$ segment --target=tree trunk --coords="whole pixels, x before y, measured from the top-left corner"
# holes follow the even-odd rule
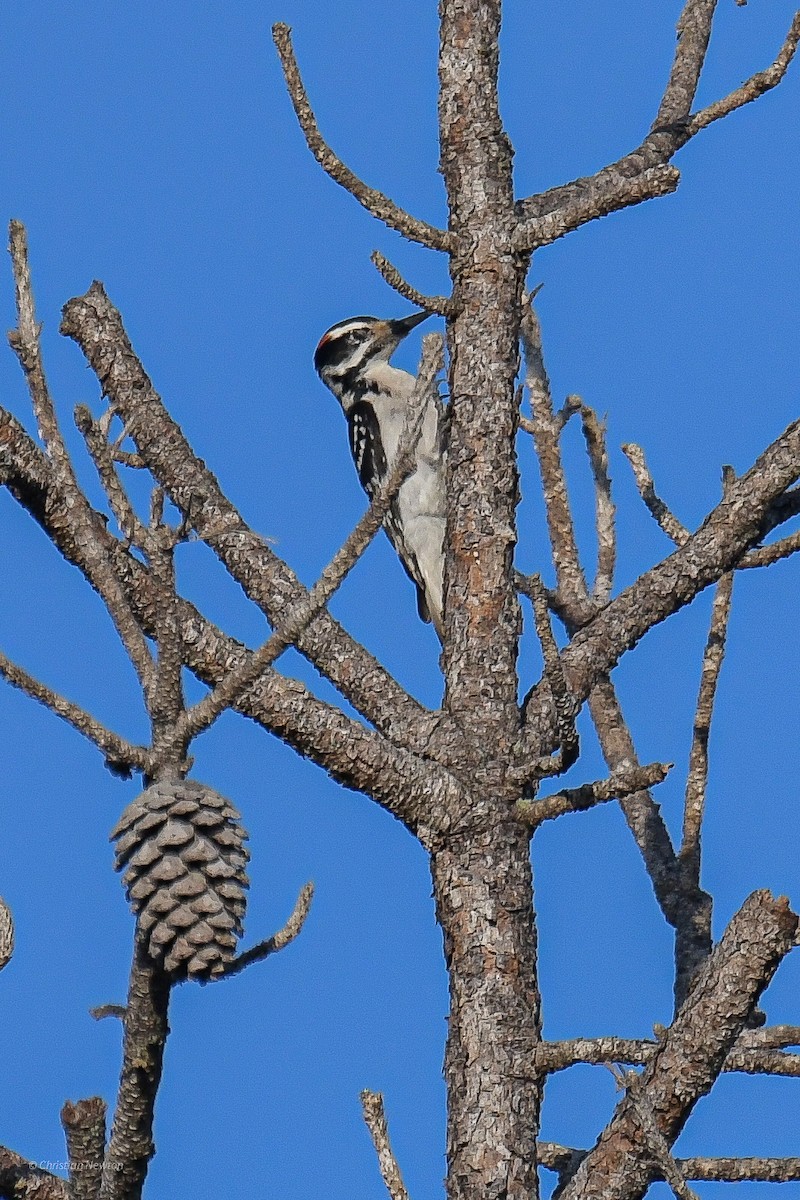
[[[507,821],[454,837],[432,855],[432,870],[437,913],[444,935],[444,947],[450,981],[450,1017],[444,1072],[449,1097],[447,1143],[449,1200],[529,1200],[539,1194],[534,1151],[539,1117],[540,1083],[534,1071],[535,1050],[540,1034],[539,997],[536,986],[536,940],[528,833],[515,821]]]

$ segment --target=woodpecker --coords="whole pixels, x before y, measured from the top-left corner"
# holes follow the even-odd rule
[[[371,499],[394,467],[415,383],[414,376],[389,364],[397,345],[430,313],[420,312],[401,319],[381,319],[369,316],[354,317],[335,324],[322,336],[314,355],[315,370],[340,403],[347,421],[351,451],[360,482]],[[413,469],[399,489],[383,526],[406,572],[416,586],[419,616],[426,622],[432,622],[441,641],[443,634],[443,546],[445,526],[445,446],[443,406],[437,394],[428,402],[423,419],[422,430],[413,453]]]

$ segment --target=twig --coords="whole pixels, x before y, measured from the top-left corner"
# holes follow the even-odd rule
[[[445,250],[450,249],[452,240],[448,233],[410,215],[379,191],[368,186],[349,169],[322,138],[302,80],[292,45],[290,26],[277,22],[272,29],[273,39],[279,55],[289,95],[308,147],[323,169],[334,181],[342,186],[375,217],[410,239],[434,249]]]
[[[127,1011],[126,1006],[110,1003],[105,1005],[95,1006],[89,1010],[90,1015],[97,1021],[109,1018],[116,1018],[124,1021]]]
[[[114,462],[127,466],[132,469],[139,470],[146,469],[146,465],[143,459],[138,453],[129,451],[123,451],[115,444],[112,448]]]
[[[106,1102],[98,1096],[72,1103],[68,1101],[62,1107],[61,1120],[65,1135],[69,1162],[70,1200],[97,1200],[100,1188],[106,1136]]]
[[[579,748],[576,724],[578,709],[570,692],[551,625],[548,596],[541,579],[538,575],[525,576],[517,571],[516,578],[517,588],[531,600],[535,624],[543,658],[544,676],[549,681],[556,719],[555,740],[559,750],[553,759],[540,759],[531,763],[523,756],[521,763],[522,779],[544,778],[567,770],[577,759]]]
[[[181,528],[174,532],[163,523],[164,493],[160,486],[152,492],[150,521],[147,526],[139,519],[118,477],[114,463],[114,451],[107,441],[107,422],[95,421],[87,407],[80,405],[75,410],[76,424],[84,438],[117,522],[126,540],[144,553],[150,565],[153,578],[160,591],[160,600],[155,609],[156,639],[158,651],[153,679],[145,697],[153,726],[154,756],[158,760],[166,730],[171,730],[183,709],[182,662],[175,610],[176,585],[173,558],[174,547],[181,535]],[[173,758],[179,763],[185,758],[186,746],[178,740],[173,747]]]
[[[678,546],[684,545],[691,535],[689,531],[673,514],[656,493],[653,478],[647,466],[642,448],[634,443],[625,443],[621,448],[631,465],[638,490],[646,506],[665,534]]]
[[[530,425],[541,473],[548,528],[556,573],[558,600],[571,611],[581,608],[581,602],[587,595],[586,581],[580,562],[559,442],[560,428],[554,416],[550,385],[543,357],[540,322],[533,306],[528,304],[522,307],[521,336],[526,366],[525,382],[529,392],[532,414]]]
[[[66,699],[39,681],[0,652],[0,675],[11,684],[55,713],[98,747],[104,755],[108,765],[112,770],[129,774],[133,770],[148,771],[151,764],[151,755],[147,748],[132,744],[104,726],[76,704]]]
[[[369,508],[309,592],[283,619],[267,641],[244,662],[218,683],[211,692],[174,722],[169,737],[171,746],[187,744],[213,723],[258,677],[285,649],[297,640],[317,614],[329,601],[381,527],[397,492],[413,466],[412,453],[418,439],[430,399],[430,390],[442,363],[442,340],[440,335],[428,335],[423,341],[422,359],[393,470],[371,503]]]
[[[737,569],[747,569],[764,567],[772,565],[796,553],[800,548],[800,529],[791,534],[768,545],[755,548],[744,555],[737,565]]]
[[[680,919],[680,909],[677,862],[670,837],[658,807],[647,790],[643,789],[621,798],[621,806],[628,825],[638,846],[654,888],[656,898],[668,922],[673,925]],[[589,697],[589,710],[596,729],[605,761],[613,777],[619,774],[639,767],[635,747],[619,703],[613,682],[606,677],[598,682]]]
[[[532,800],[519,800],[514,808],[518,818],[535,828],[545,821],[570,813],[587,810],[598,804],[625,797],[656,785],[665,779],[673,764],[654,763],[629,769],[607,779],[590,783],[552,795]]]
[[[701,855],[701,839],[708,775],[708,744],[714,705],[720,672],[725,652],[725,646],[731,603],[734,576],[732,572],[722,577],[715,590],[709,632],[703,658],[700,684],[696,708],[685,793],[682,841],[679,858],[691,888],[699,888]]]
[[[364,1090],[360,1095],[364,1119],[370,1132],[377,1155],[382,1177],[392,1200],[409,1200],[400,1170],[391,1147],[385,1115],[382,1094]]]
[[[616,561],[616,538],[615,509],[611,493],[611,481],[609,475],[605,425],[590,406],[580,403],[582,428],[595,486],[595,520],[598,549],[597,570],[592,592],[593,599],[600,604],[605,604],[610,598]]]
[[[115,453],[109,444],[100,423],[94,419],[87,405],[77,405],[74,414],[76,426],[83,436],[89,453],[96,467],[100,481],[109,501],[115,520],[127,542],[144,550],[148,542],[146,526],[139,519],[115,470]]]
[[[418,291],[403,278],[398,270],[383,254],[376,250],[369,256],[373,264],[388,284],[402,296],[418,307],[446,318],[454,316],[457,310],[453,297],[439,296],[428,296]]]
[[[737,109],[755,100],[781,82],[796,52],[800,38],[800,11],[794,16],[789,30],[779,53],[772,65],[749,78],[746,82],[723,98],[709,105],[692,116],[688,123],[688,136],[691,137],[715,121],[725,117]]]
[[[118,579],[115,575],[108,559],[98,543],[89,505],[77,482],[57,420],[42,364],[29,264],[26,230],[21,223],[13,220],[10,224],[10,251],[14,270],[18,329],[9,333],[9,341],[19,360],[26,378],[36,419],[57,479],[66,501],[66,509],[76,537],[84,540],[91,551],[87,558],[91,572],[91,579],[104,601],[145,692],[149,689],[153,676],[153,663],[143,634],[133,617]]]
[[[556,411],[554,415],[557,431],[561,433],[573,416],[580,412],[582,407],[582,401],[580,397],[574,394],[566,396],[561,408]]]
[[[220,977],[229,977],[239,973],[253,963],[261,961],[289,945],[301,932],[309,912],[314,893],[314,885],[310,881],[301,889],[293,910],[285,925],[275,934],[242,953],[226,964]]]

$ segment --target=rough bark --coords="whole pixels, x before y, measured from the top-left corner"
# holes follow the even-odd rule
[[[99,1200],[140,1200],[150,1160],[155,1152],[152,1134],[155,1101],[161,1077],[164,1048],[169,1031],[167,1018],[170,994],[169,982],[163,970],[152,963],[137,935],[124,1021],[123,1060],[117,1103],[108,1150],[105,1158]]]
[[[54,1175],[5,1147],[0,1147],[0,1197],[4,1200],[70,1200],[68,1184],[65,1180]]]
[[[784,899],[775,900],[768,892],[755,892],[729,924],[719,944],[698,975],[681,1010],[637,1082],[635,1093],[625,1097],[594,1148],[588,1153],[561,1194],[562,1200],[640,1200],[658,1171],[658,1154],[648,1142],[638,1108],[644,1102],[664,1140],[671,1146],[698,1100],[710,1090],[735,1042],[782,958],[793,947],[799,921]]]
[[[447,709],[472,736],[493,741],[498,755],[510,749],[510,739],[518,725],[516,659],[520,620],[512,573],[512,557],[516,539],[515,513],[518,497],[514,437],[518,421],[514,382],[517,370],[520,299],[527,260],[515,254],[511,246],[515,221],[510,146],[500,120],[496,97],[500,0],[467,0],[441,4],[439,119],[443,169],[456,248],[450,260],[457,314],[448,328],[450,405],[446,612],[448,631],[444,655]]]
[[[70,1185],[70,1200],[96,1200],[99,1195],[105,1150],[106,1128],[106,1103],[101,1097],[93,1097],[73,1103],[67,1101],[62,1108],[61,1117],[68,1150]]]
[[[444,1072],[448,1093],[448,1195],[454,1200],[528,1200],[537,1194],[534,1146],[538,1127],[540,1082],[534,1063],[539,1036],[539,1002],[535,972],[536,943],[528,837],[522,826],[510,821],[455,840],[432,855],[432,870],[437,916],[444,931],[445,955],[450,978],[450,1011]]]
[[[445,1066],[448,1095],[448,1194],[451,1200],[525,1200],[538,1194],[534,1149],[541,1089],[531,1065],[539,1032],[532,885],[527,833],[509,818],[516,798],[504,783],[504,771],[519,728],[516,664],[520,617],[513,576],[518,480],[515,455],[519,314],[527,258],[513,251],[515,227],[511,148],[500,119],[497,90],[500,0],[445,0],[440,4],[439,107],[441,166],[449,201],[454,314],[448,324],[449,370],[448,507],[445,588],[445,709],[467,736],[468,747],[456,769],[472,782],[473,803],[457,832],[433,853],[432,869],[438,918],[443,930],[451,1003]]]

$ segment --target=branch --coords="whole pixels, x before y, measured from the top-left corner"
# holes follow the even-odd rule
[[[638,1066],[647,1065],[660,1044],[658,1040],[624,1038],[613,1036],[581,1038],[541,1043],[537,1049],[535,1064],[537,1071],[549,1074],[558,1072],[579,1064],[604,1065],[617,1062]],[[788,1077],[800,1077],[800,1055],[782,1053],[783,1048],[800,1044],[800,1028],[785,1026],[777,1026],[758,1029],[745,1029],[725,1058],[722,1070],[729,1073],[764,1074]]]
[[[399,1167],[391,1148],[385,1115],[382,1094],[365,1090],[360,1093],[363,1116],[371,1135],[378,1158],[381,1175],[392,1200],[409,1200]]]
[[[285,948],[299,935],[307,918],[314,895],[314,885],[310,881],[301,889],[293,910],[285,925],[274,935],[239,955],[226,964],[219,978],[229,977],[239,973],[253,963],[261,961]]]
[[[683,1178],[698,1182],[761,1182],[782,1183],[800,1179],[800,1158],[775,1158],[755,1157],[727,1158],[694,1157],[673,1159]],[[558,1172],[562,1177],[570,1177],[587,1152],[540,1141],[537,1145],[537,1157],[540,1164],[550,1170]]]
[[[780,52],[771,66],[749,78],[745,83],[725,97],[713,103],[693,115],[688,122],[688,136],[692,137],[715,121],[725,117],[737,109],[757,99],[782,81],[795,54],[800,40],[800,11],[794,17]]]
[[[169,1030],[167,1018],[170,994],[170,985],[166,974],[149,959],[137,931],[124,1021],[123,1062],[111,1137],[103,1168],[99,1200],[139,1200],[150,1160],[155,1152],[152,1136],[155,1099],[161,1079],[163,1052]]]
[[[790,535],[771,544],[754,549],[745,554],[737,564],[737,569],[759,568],[772,565],[796,553],[800,548],[800,531],[796,531]]]
[[[539,575],[525,576],[516,572],[517,588],[531,600],[537,634],[540,644],[543,661],[543,674],[549,680],[556,718],[556,731],[554,743],[559,749],[555,757],[531,762],[522,760],[520,772],[512,766],[508,774],[517,774],[523,785],[533,779],[548,777],[565,771],[578,759],[579,743],[576,728],[577,709],[570,697],[551,623],[547,592]]]
[[[652,1105],[642,1089],[638,1075],[634,1071],[624,1072],[612,1064],[609,1068],[617,1081],[618,1087],[625,1092],[630,1101],[642,1134],[647,1152],[663,1178],[669,1185],[677,1200],[698,1200],[691,1190],[672,1155],[670,1146],[659,1128]]]
[[[76,426],[83,436],[89,453],[95,465],[102,486],[107,496],[115,519],[126,541],[144,551],[148,544],[147,529],[136,513],[116,472],[114,452],[105,435],[101,423],[95,420],[87,406],[78,404],[74,412]]]
[[[330,773],[341,785],[364,792],[421,836],[433,820],[457,802],[460,789],[453,778],[434,764],[390,743],[383,734],[367,728],[337,708],[316,698],[303,684],[269,669],[233,706]],[[13,417],[0,408],[0,478],[23,507],[34,517],[67,560],[87,574],[84,544],[75,541],[49,461]],[[183,658],[187,666],[206,684],[212,687],[249,656],[249,650],[205,619],[188,601],[178,600],[177,607]],[[112,536],[97,516],[98,533],[124,586],[137,619],[151,637],[157,632],[157,612],[163,598],[149,570]],[[421,748],[430,747],[438,716],[419,710],[429,720],[427,735],[420,735]],[[402,711],[398,719],[403,733],[407,732]],[[395,710],[389,705],[383,710],[389,719]]]
[[[556,574],[556,590],[559,607],[570,613],[571,623],[578,623],[581,619],[575,610],[581,609],[581,599],[587,595],[586,581],[580,562],[559,440],[562,427],[554,414],[549,380],[544,362],[540,324],[533,305],[524,304],[520,329],[526,367],[525,384],[529,392],[532,414],[530,425],[541,474],[548,529]]]
[[[625,443],[621,448],[631,465],[638,490],[646,506],[665,534],[678,546],[684,545],[690,538],[690,532],[673,514],[656,493],[653,478],[648,468],[642,448],[633,443]]]
[[[102,597],[146,694],[153,679],[153,663],[145,640],[130,611],[119,583],[97,542],[95,526],[88,503],[77,482],[57,420],[42,364],[39,341],[40,328],[36,320],[28,257],[27,237],[23,224],[12,220],[10,227],[10,251],[14,268],[18,329],[9,333],[9,341],[18,358],[26,378],[35,416],[58,482],[66,501],[66,510],[76,538],[85,541],[92,582]]]
[[[746,551],[762,538],[774,505],[800,474],[800,422],[795,422],[766,449],[746,474],[731,482],[723,499],[685,544],[645,573],[597,614],[574,638],[561,655],[565,673],[576,699],[583,700],[595,685],[650,629],[692,601],[703,590],[735,566]],[[547,720],[551,700],[542,681],[527,700],[527,720],[541,738],[540,722]]]
[[[592,221],[646,201],[670,195],[677,191],[680,181],[679,169],[670,165],[647,166],[632,174],[626,174],[639,152],[634,153],[605,168],[594,176],[579,179],[518,203],[518,213],[523,217],[515,237],[515,246],[522,251],[533,251],[556,241]]]
[[[172,421],[130,345],[120,317],[99,283],[94,283],[85,297],[73,299],[65,306],[61,332],[78,342],[115,408],[136,441],[140,455],[178,509],[185,513],[200,537],[206,541],[248,596],[263,610],[275,628],[289,609],[308,594],[290,569],[246,523],[221,490],[215,477],[192,451],[178,426]],[[376,727],[404,745],[428,749],[431,734],[443,718],[427,713],[386,671],[325,612],[321,612],[298,641],[297,647],[340,691],[348,701]]]
[[[152,762],[149,749],[129,742],[104,726],[79,706],[66,699],[36,679],[0,652],[0,675],[11,684],[52,711],[94,744],[104,754],[107,764],[112,771],[129,776],[133,769],[147,772]]]
[[[377,250],[372,253],[370,257],[373,264],[387,283],[402,296],[416,306],[446,318],[451,317],[457,312],[457,306],[452,297],[440,296],[428,296],[421,293],[410,285],[388,259]]]
[[[110,1018],[124,1020],[127,1011],[126,1006],[113,1003],[108,1003],[90,1008],[89,1013],[92,1018],[98,1021]]]
[[[598,804],[625,797],[656,785],[665,779],[673,764],[653,763],[645,766],[635,767],[604,780],[590,783],[552,795],[533,800],[522,800],[517,802],[515,809],[518,818],[535,829],[543,822],[570,813],[587,810]]]
[[[706,54],[716,0],[687,0],[679,24],[679,39],[670,76],[651,132],[635,150],[591,176],[583,177],[517,203],[518,226],[515,245],[526,252],[549,243],[588,222],[628,206],[676,191],[680,173],[667,163],[692,137],[712,123],[775,87],[782,80],[797,48],[800,31],[800,14],[796,15],[775,62],[723,99],[692,115],[691,110]]]
[[[191,709],[183,713],[175,720],[166,749],[176,745],[183,747],[205,730],[251,686],[262,672],[299,639],[310,623],[327,604],[381,527],[402,484],[414,466],[413,453],[420,436],[437,374],[443,364],[443,343],[440,335],[428,335],[423,342],[422,360],[397,450],[395,465],[366,512],[309,592],[286,615],[268,640],[215,686],[213,690]]]
[[[701,858],[701,839],[708,775],[708,745],[715,698],[724,654],[733,587],[733,572],[722,577],[715,590],[709,633],[704,653],[685,793],[682,841],[679,858],[691,888],[699,888]]]
[[[684,1004],[641,1075],[639,1096],[650,1106],[658,1130],[671,1146],[698,1100],[710,1090],[736,1040],[780,962],[794,944],[798,921],[785,900],[776,900],[764,891],[752,894],[731,921],[720,942],[701,969]],[[640,1200],[657,1172],[650,1155],[638,1134],[637,1109],[629,1096],[620,1101],[614,1116],[562,1192],[562,1200],[582,1200],[601,1195],[606,1200]]]
[[[645,789],[621,798],[621,807],[641,854],[659,904],[667,921],[674,926],[681,918],[681,908],[679,896],[677,862],[670,836],[656,803]],[[604,758],[613,776],[631,769],[639,769],[635,747],[612,681],[606,678],[596,685],[589,697],[590,713],[597,732]]]
[[[693,104],[710,41],[712,23],[718,0],[686,0],[677,25],[677,39],[676,50],[668,82],[654,124],[654,128],[666,127],[687,118]]]
[[[67,1182],[10,1150],[0,1145],[0,1199],[5,1200],[71,1200],[69,1186]]]
[[[582,427],[595,487],[595,520],[598,551],[597,570],[591,596],[598,604],[606,604],[610,598],[616,561],[616,541],[615,508],[611,493],[611,482],[609,474],[605,424],[589,406],[581,403],[580,408]]]
[[[67,1101],[61,1110],[61,1122],[65,1133],[69,1162],[70,1200],[97,1200],[100,1188],[106,1136],[106,1102],[98,1096],[72,1103]]]
[[[446,250],[451,249],[452,239],[448,233],[408,214],[382,193],[368,186],[353,173],[331,149],[321,135],[302,80],[292,45],[290,27],[282,22],[272,26],[273,39],[277,49],[292,104],[309,149],[328,176],[344,188],[370,213],[385,224],[410,239],[433,249]]]

